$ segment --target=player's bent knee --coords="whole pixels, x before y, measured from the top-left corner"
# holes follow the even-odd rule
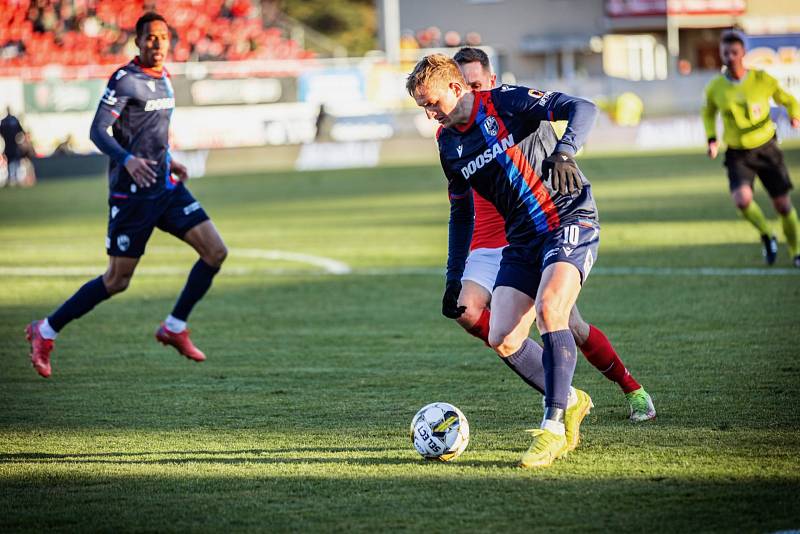
[[[202,259],[206,262],[206,263],[213,267],[219,268],[223,263],[227,257],[228,251],[226,247],[223,245],[214,249]]]
[[[536,304],[536,322],[540,329],[544,329],[550,331],[557,329],[565,329],[569,327],[569,313],[562,310],[559,306],[555,305],[546,297]]]
[[[772,198],[773,205],[775,209],[779,214],[783,216],[787,215],[791,212],[792,208],[791,200],[788,195]]]
[[[120,293],[124,291],[129,287],[131,278],[130,276],[123,277],[117,276],[115,277],[103,278],[104,286],[105,284],[106,289],[110,295],[114,295]]]
[[[460,326],[466,330],[468,330],[477,324],[480,318],[483,311],[483,308],[472,307],[468,306],[464,313],[455,320]]]
[[[489,343],[492,349],[500,356],[504,358],[510,356],[519,350],[521,343],[514,339],[513,339],[511,335],[504,333],[495,333],[490,330],[489,337]]]
[[[733,201],[737,209],[742,210],[746,209],[749,206],[753,199],[752,193],[748,190],[737,190],[733,195]]]

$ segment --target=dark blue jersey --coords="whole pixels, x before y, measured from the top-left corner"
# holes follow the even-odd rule
[[[170,175],[170,156],[168,139],[170,119],[175,105],[174,92],[166,69],[159,73],[143,68],[136,58],[111,76],[91,126],[90,138],[102,152],[110,157],[109,174],[110,194],[118,196],[134,196],[140,198],[151,198],[173,189],[177,183]],[[138,188],[124,166],[126,161],[133,156],[156,161],[155,171],[157,176],[157,182],[148,188]]]
[[[565,133],[554,149],[574,155],[583,143],[596,118],[597,107],[589,101],[555,92],[543,92],[523,87],[505,85],[492,91],[474,93],[474,105],[469,122],[463,127],[442,129],[438,137],[440,160],[447,179],[451,203],[448,278],[455,278],[463,267],[460,258],[466,257],[471,235],[470,225],[463,222],[469,219],[472,210],[471,189],[492,203],[505,220],[507,241],[511,244],[525,244],[542,235],[556,230],[566,223],[581,219],[597,219],[596,209],[589,184],[583,177],[584,188],[576,195],[561,195],[540,179],[537,172],[541,165],[529,136],[536,131],[542,121],[568,120]]]

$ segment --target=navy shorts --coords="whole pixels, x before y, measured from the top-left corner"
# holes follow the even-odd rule
[[[753,187],[755,177],[757,174],[771,198],[779,197],[786,194],[792,189],[792,185],[782,152],[778,146],[777,139],[773,139],[761,146],[753,149],[736,149],[728,148],[725,154],[724,164],[728,171],[729,187],[731,192],[744,184]]]
[[[177,237],[182,239],[186,232],[195,226],[209,219],[207,214],[183,184],[179,184],[176,188],[155,198],[142,199],[114,193],[109,199],[109,220],[106,246],[108,255],[138,258],[144,254],[147,241],[156,227]]]
[[[597,257],[600,228],[599,222],[593,219],[580,219],[571,223],[566,223],[556,230],[538,237],[528,244],[511,244],[504,249],[500,267],[494,287],[505,286],[511,287],[523,292],[535,300],[542,274],[546,267],[555,262],[564,262],[574,265],[581,273],[581,283],[584,283]]]

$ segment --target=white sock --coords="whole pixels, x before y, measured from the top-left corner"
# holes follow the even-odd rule
[[[57,337],[58,333],[52,329],[47,318],[46,318],[39,324],[39,332],[41,336],[45,339],[53,340]]]
[[[181,320],[174,317],[171,314],[166,317],[165,324],[166,328],[171,332],[175,333],[179,333],[183,332],[186,328],[187,322]]]
[[[565,435],[565,427],[564,423],[546,419],[544,419],[541,424],[541,429],[547,430],[552,432],[558,435]]]

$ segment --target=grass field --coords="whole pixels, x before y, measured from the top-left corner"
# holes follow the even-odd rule
[[[800,528],[800,350],[800,271],[791,268],[784,244],[777,266],[763,269],[756,233],[734,213],[720,163],[685,155],[582,158],[582,167],[593,182],[603,226],[599,261],[580,298],[583,315],[607,333],[635,376],[653,395],[659,414],[656,422],[629,425],[623,394],[580,357],[574,383],[592,394],[596,407],[583,425],[583,443],[570,457],[543,471],[524,471],[514,466],[530,442],[523,430],[539,424],[541,402],[485,347],[439,314],[446,240],[447,203],[440,171],[435,167],[208,177],[190,184],[232,249],[229,260],[192,317],[193,339],[210,357],[203,365],[190,362],[154,342],[152,332],[171,307],[194,257],[187,247],[166,234],[155,235],[130,289],[66,328],[57,343],[51,380],[40,379],[30,366],[23,327],[46,314],[105,266],[105,183],[93,178],[44,183],[30,190],[0,190],[0,531],[350,531],[480,532],[583,531],[763,532]],[[453,464],[427,463],[418,458],[408,439],[408,423],[418,407],[438,399],[452,402],[467,414],[472,431],[469,449]],[[353,270],[348,274],[327,274],[323,267],[268,251],[306,254],[338,260]],[[796,181],[800,180],[800,149],[785,154]],[[758,193],[762,208],[774,216],[765,195]]]

